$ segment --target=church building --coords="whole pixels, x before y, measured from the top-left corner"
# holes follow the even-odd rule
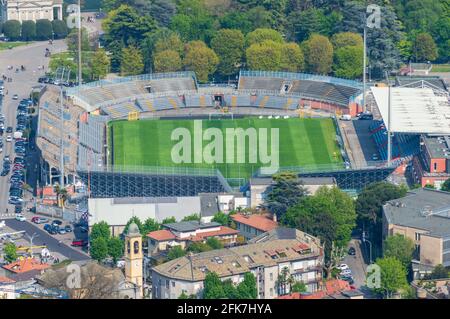
[[[51,21],[56,20],[63,20],[63,0],[0,0],[0,22],[4,22],[10,20],[17,20],[21,22],[29,20],[35,21],[41,19],[47,19]]]

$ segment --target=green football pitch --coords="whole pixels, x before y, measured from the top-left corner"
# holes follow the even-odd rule
[[[195,149],[199,149],[198,145],[202,145],[199,153],[204,155],[205,147],[213,141],[217,141],[218,137],[201,140],[201,135],[194,134],[194,127],[199,125],[199,120],[195,125],[193,120],[153,120],[121,121],[109,122],[109,128],[108,141],[114,166],[126,167],[142,166],[175,167],[210,168],[218,168],[226,178],[249,178],[261,167],[269,166],[267,159],[262,161],[260,144],[260,140],[251,142],[249,137],[245,138],[245,161],[238,163],[236,147],[234,150],[235,162],[225,160],[231,147],[227,148],[227,129],[241,128],[245,130],[252,128],[256,129],[256,138],[260,137],[260,131],[266,129],[268,137],[267,146],[267,155],[271,155],[271,143],[277,139],[272,137],[272,129],[278,129],[279,141],[279,167],[304,167],[310,169],[332,166],[343,163],[339,148],[336,142],[336,129],[332,119],[317,119],[283,118],[275,119],[248,117],[250,118],[202,120],[201,125],[204,133],[208,128],[218,128],[222,133],[223,149],[223,160],[213,163],[205,161],[203,157],[201,163],[195,162]],[[190,160],[179,163],[173,159],[173,150],[182,138],[172,140],[172,132],[178,128],[184,128],[190,135],[190,139],[182,140],[192,146]],[[254,150],[256,146],[257,161],[250,159],[249,150]],[[186,149],[181,150],[177,153],[186,155]],[[235,141],[234,147],[239,145],[236,139],[230,139]],[[210,154],[218,154],[209,148]],[[201,142],[197,143],[200,135]]]

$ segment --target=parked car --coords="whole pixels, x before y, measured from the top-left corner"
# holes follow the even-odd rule
[[[15,219],[22,222],[26,221],[25,215],[24,217],[22,214],[16,214]]]
[[[35,224],[39,224],[48,223],[49,221],[49,219],[47,218],[36,216],[32,218],[32,222],[37,223]]]
[[[355,256],[356,254],[356,249],[354,247],[350,247],[348,251],[348,254],[352,256]]]
[[[349,269],[345,269],[341,271],[340,274],[340,275],[345,276],[351,276],[352,274],[351,270]]]
[[[60,220],[56,220],[58,219],[54,220],[53,219],[52,225],[54,226],[58,226],[62,225],[63,222]]]
[[[342,271],[345,270],[349,269],[349,266],[346,264],[341,264],[337,266],[336,265],[336,269],[338,269]]]
[[[66,225],[64,228],[66,232],[72,232],[72,227],[70,225]]]
[[[59,228],[58,226],[58,233],[61,234],[66,234],[65,228]]]
[[[71,246],[78,247],[83,247],[88,245],[88,242],[84,240],[74,240],[73,242],[72,240]]]

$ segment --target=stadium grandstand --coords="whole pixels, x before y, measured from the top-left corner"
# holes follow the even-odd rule
[[[117,167],[110,162],[112,150],[108,149],[107,123],[116,120],[136,120],[150,117],[159,118],[171,116],[189,118],[194,114],[201,114],[205,117],[212,114],[223,115],[227,113],[238,114],[240,110],[245,110],[247,115],[273,114],[302,116],[303,112],[318,112],[319,116],[335,117],[342,114],[356,115],[361,110],[362,84],[356,81],[299,73],[250,71],[241,71],[236,84],[198,84],[194,72],[183,72],[122,77],[89,83],[79,87],[67,89],[64,95],[64,128],[61,134],[59,91],[48,89],[40,100],[38,146],[42,153],[41,166],[43,183],[54,183],[59,175],[61,135],[64,141],[64,164],[67,182],[80,182],[85,185],[93,197],[127,197],[190,196],[194,194],[211,192],[216,193],[231,191],[230,182],[216,169],[145,167]],[[329,168],[318,166],[313,170],[298,168],[299,173],[308,176],[336,176],[340,186],[360,189],[371,182],[384,179],[393,170],[382,167],[358,168],[354,174],[349,166],[343,164]],[[243,186],[245,181],[239,180],[237,184]],[[345,150],[341,150],[345,161]]]

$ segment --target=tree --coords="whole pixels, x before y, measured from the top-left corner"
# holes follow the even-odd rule
[[[183,221],[200,221],[200,215],[195,213],[184,217],[182,220]]]
[[[363,62],[363,46],[345,46],[347,47],[342,47],[336,50],[334,56],[334,63],[333,67],[335,76],[340,77],[352,79],[358,78],[362,76]]]
[[[154,49],[154,53],[158,53],[169,50],[177,52],[179,55],[183,54],[184,46],[184,45],[180,38],[178,34],[171,31],[168,33],[163,33],[159,39],[155,42]]]
[[[446,180],[441,186],[441,190],[444,191],[450,192],[450,178]]]
[[[187,251],[195,253],[199,253],[209,251],[213,249],[208,245],[208,244],[200,242],[193,242],[195,243],[191,243],[187,248]]]
[[[203,299],[221,299],[226,297],[224,291],[222,284],[222,282],[216,272],[208,272],[206,276],[205,277],[204,284]]]
[[[282,45],[281,43],[278,43],[271,40],[266,40],[265,42],[252,44],[246,51],[247,65],[249,69],[256,70],[277,71],[281,69]]]
[[[182,62],[180,56],[176,51],[170,50],[164,50],[166,51],[162,51],[155,54],[153,62],[154,66],[154,71],[157,72],[173,72],[181,70],[182,66]]]
[[[8,243],[4,245],[3,249],[4,255],[4,259],[9,263],[11,263],[17,260],[18,256],[17,252],[17,248],[15,244],[13,243]]]
[[[168,27],[170,23],[171,19],[176,13],[176,8],[175,3],[170,1],[164,0],[150,0],[150,8],[149,13],[153,19],[157,22],[159,26]],[[148,13],[144,11],[143,13]]]
[[[67,44],[68,48],[69,51],[74,52],[78,55],[78,29],[73,28],[67,36],[65,40]],[[81,50],[82,52],[87,51],[91,51],[87,29],[82,27],[81,32]]]
[[[219,212],[215,214],[212,220],[214,222],[216,222],[224,226],[228,226],[230,225],[230,221],[231,219],[228,214],[226,214],[222,212]]]
[[[53,35],[53,29],[50,20],[46,19],[40,19],[36,21],[36,38],[39,40],[47,40],[52,39]]]
[[[120,68],[122,76],[137,75],[143,73],[144,67],[143,58],[140,50],[134,46],[130,46],[130,47],[122,49],[122,54]]]
[[[293,207],[299,203],[304,196],[308,193],[296,176],[295,180],[291,178],[291,175],[287,175],[282,178],[279,178],[282,176],[278,175],[275,178],[276,184],[272,185],[267,189],[266,194],[267,198],[264,205],[268,210],[274,214],[276,214],[279,219],[282,218],[289,208]]]
[[[238,70],[241,64],[244,52],[244,45],[245,43],[244,36],[240,30],[223,29],[218,31],[214,37],[211,42],[211,48],[215,51],[219,58],[220,62],[218,66],[218,72],[223,75],[228,76],[236,73]]]
[[[163,225],[165,224],[176,223],[176,221],[175,217],[171,216],[173,217],[168,217],[164,219],[163,220],[161,223]]]
[[[327,37],[317,34],[313,34],[308,40],[303,43],[303,50],[304,52],[306,65],[308,72],[320,74],[327,74],[331,72],[332,65],[333,59],[333,47],[331,43]]]
[[[236,288],[236,299],[257,299],[258,295],[257,294],[257,290],[256,277],[250,272],[248,272],[244,274],[244,279],[241,283],[240,282]],[[231,299],[233,297],[231,296],[227,296]]]
[[[388,201],[400,198],[405,196],[408,190],[403,186],[398,186],[385,182],[378,182],[369,185],[361,191],[356,201],[357,222],[359,227],[368,231],[372,242],[376,246],[381,247],[382,233],[382,206]]]
[[[119,258],[122,257],[124,248],[124,246],[123,241],[116,237],[113,237],[109,239],[107,243],[108,247],[108,255],[113,258],[114,263],[116,263]]]
[[[294,293],[303,293],[307,292],[307,285],[306,287],[305,283],[297,281],[292,285],[291,292]]]
[[[52,27],[55,39],[62,39],[66,37],[68,35],[69,31],[69,30],[65,21],[61,20],[54,20],[50,23],[52,23]]]
[[[294,206],[289,209],[282,220],[283,224],[296,228],[318,237],[324,242],[325,248],[325,257],[326,261],[330,261],[332,248],[334,244],[338,248],[346,247],[351,238],[351,233],[356,223],[355,205],[351,197],[335,186],[331,188],[324,186],[318,189],[315,195],[304,197]]]
[[[218,239],[214,237],[211,237],[207,239],[206,244],[214,250],[217,249],[222,249],[224,246],[222,242]]]
[[[15,20],[9,20],[3,23],[3,32],[5,36],[11,40],[15,41],[20,39],[21,28],[21,24],[19,21]]]
[[[300,47],[295,43],[287,43],[282,46],[281,51],[281,70],[291,72],[298,72],[304,70],[304,56],[302,51]]]
[[[91,258],[100,262],[101,261],[105,259],[108,255],[108,240],[103,237],[98,237],[94,239],[91,239],[90,244],[90,254]]]
[[[394,257],[386,257],[388,258],[379,259],[375,262],[380,268],[380,287],[372,289],[376,292],[380,293],[387,297],[387,298],[391,298],[393,294],[401,291],[407,289],[408,286],[406,270],[405,269],[400,261]]]
[[[283,267],[280,273],[277,278],[276,282],[276,286],[278,291],[278,295],[285,295],[291,292],[292,286],[295,282],[294,278],[293,277],[290,273],[288,267]]]
[[[209,75],[213,74],[216,70],[219,60],[215,52],[204,45],[199,45],[199,41],[193,41],[196,43],[190,42],[186,47],[186,51],[184,61],[183,59],[183,64],[186,70],[194,71],[196,73],[197,77],[200,82],[207,82]]]
[[[272,41],[276,43],[283,43],[284,41],[282,35],[277,31],[272,29],[264,28],[259,28],[247,34],[245,39],[246,43],[246,46],[249,47],[255,44],[261,43],[267,41]]]
[[[440,279],[449,278],[450,276],[450,271],[445,267],[441,264],[438,264],[433,270],[431,274],[426,276],[426,279],[431,279],[429,280],[436,279]]]
[[[143,232],[144,228],[141,221],[138,216],[134,216],[130,218],[124,228],[123,233],[123,234],[127,234],[128,233],[128,229],[130,224],[135,223],[138,227],[141,232],[141,233],[144,237],[147,233]]]
[[[102,222],[96,223],[92,226],[91,232],[89,237],[91,241],[96,239],[99,238],[103,238],[106,240],[107,240],[111,237],[110,228],[108,224],[104,221],[100,221]]]
[[[329,35],[331,32],[330,25],[326,15],[325,16],[324,10],[312,7],[305,10],[292,12],[288,17],[288,29],[291,38],[295,39],[297,41],[301,42],[305,40],[315,33],[325,35]]]
[[[159,230],[161,227],[161,226],[155,219],[151,218],[147,218],[144,222],[141,229],[142,229],[142,233],[144,237],[145,236],[150,232]]]
[[[105,77],[108,73],[110,69],[111,62],[110,59],[106,53],[107,52],[103,49],[98,49],[94,54],[92,58],[89,63],[92,74],[92,78],[97,80],[105,78]]]
[[[170,249],[167,255],[168,260],[172,260],[181,257],[182,257],[187,253],[180,247],[182,246],[176,246]]]
[[[426,33],[419,33],[415,38],[413,46],[413,50],[416,61],[420,62],[433,61],[437,59],[438,55],[438,50],[436,44],[430,34]]]
[[[335,50],[345,47],[352,46],[358,46],[363,47],[363,40],[360,34],[352,32],[342,32],[334,34],[331,38],[331,43],[332,43]]]
[[[21,33],[21,37],[23,41],[30,41],[36,38],[36,23],[33,21],[23,21],[22,26]]]
[[[403,265],[405,269],[408,269],[412,260],[415,247],[414,246],[414,242],[410,239],[399,234],[388,237],[385,241],[383,246],[384,250],[384,257],[394,257],[400,261]]]

